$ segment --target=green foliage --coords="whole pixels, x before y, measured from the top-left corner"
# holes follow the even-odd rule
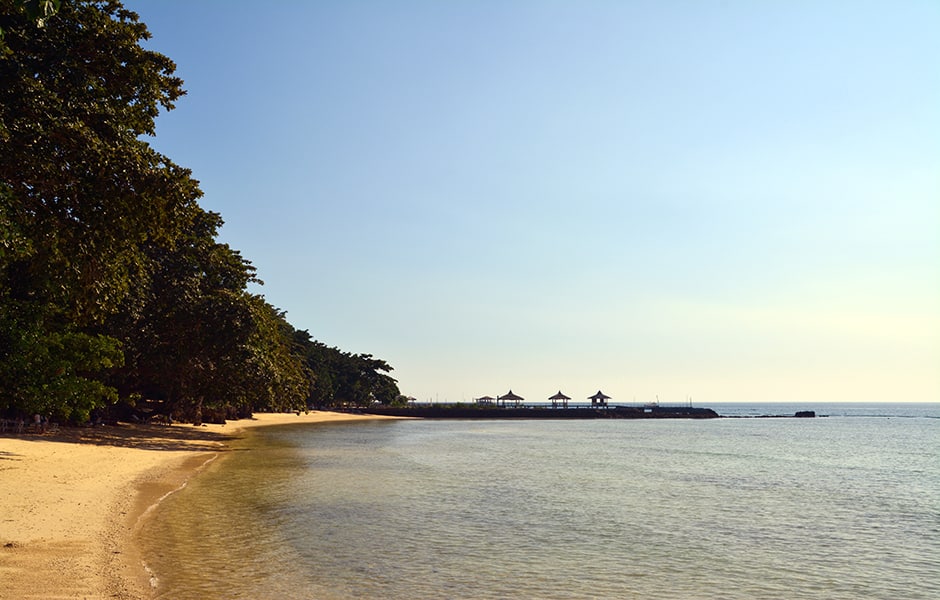
[[[0,374],[1,409],[24,411],[54,408],[64,417],[83,418],[90,409],[116,399],[115,389],[105,384],[102,373],[123,363],[117,338],[94,327],[119,307],[146,259],[141,249],[142,241],[173,239],[182,223],[178,217],[181,207],[193,206],[200,192],[189,176],[136,137],[153,131],[153,118],[182,94],[181,81],[172,76],[173,64],[163,56],[143,50],[138,43],[149,35],[146,28],[116,2],[71,2],[65,4],[0,0],[0,18],[6,51],[0,59],[0,263],[0,310],[3,364]]]
[[[14,205],[12,195],[8,186],[0,183],[0,269],[13,261],[27,257],[32,253],[32,243],[23,233],[13,217],[14,211]]]
[[[91,410],[107,405],[117,399],[115,390],[101,382],[100,375],[123,363],[123,355],[118,341],[111,337],[78,332],[67,326],[59,328],[47,322],[28,308],[7,302],[0,304],[0,381],[4,386],[6,410],[27,414],[56,414],[59,418],[86,421]]]
[[[154,151],[137,136],[154,133],[154,118],[183,94],[181,81],[172,75],[175,67],[167,57],[143,49],[139,42],[149,37],[146,27],[117,3],[76,2],[63,4],[58,14],[40,29],[9,0],[1,0],[5,40],[12,53],[0,60],[0,119],[0,176],[13,200],[13,215],[19,231],[35,243],[30,260],[18,265],[17,279],[39,300],[58,304],[77,324],[93,323],[113,311],[130,288],[132,275],[142,262],[140,243],[152,239],[170,239],[177,233],[178,213],[193,204],[200,193],[188,173]]]
[[[55,15],[61,7],[61,0],[16,0],[13,4],[14,8],[17,8],[26,14],[29,20],[35,23],[35,27],[43,27],[47,19]],[[11,52],[4,43],[4,31],[0,27],[0,56],[7,55]]]
[[[415,400],[414,399],[404,395],[400,394],[388,405],[394,407],[405,407]]]
[[[256,280],[254,268],[235,250],[215,240],[223,219],[197,205],[202,193],[191,173],[153,150],[140,136],[154,134],[154,119],[184,94],[172,60],[140,46],[149,36],[146,26],[116,0],[91,1],[0,0],[0,218],[0,413],[56,413],[60,419],[86,420],[90,411],[115,404],[121,396],[127,412],[139,403],[199,422],[205,415],[245,415],[253,411],[393,402],[399,393],[389,365],[368,355],[351,355],[312,341],[308,333],[295,331],[282,313],[246,287]]]
[[[313,340],[307,331],[294,332],[295,343],[302,349],[305,362],[313,377],[313,386],[308,399],[308,405],[323,408],[351,406],[363,407],[374,403],[391,404],[400,396],[396,380],[386,374],[393,370],[386,362],[375,358],[368,354],[351,354]]]
[[[163,411],[188,420],[199,421],[201,412],[244,414],[256,409],[285,410],[304,407],[309,383],[301,361],[292,351],[292,338],[283,314],[244,288],[254,280],[254,268],[229,246],[214,241],[222,219],[217,214],[199,211],[190,216],[188,229],[171,245],[152,243],[144,247],[148,258],[146,273],[125,301],[123,309],[109,319],[106,325],[127,342],[128,365],[117,382],[122,389],[148,392],[149,396],[163,401]]]

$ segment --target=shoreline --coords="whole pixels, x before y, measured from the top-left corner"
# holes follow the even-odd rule
[[[254,417],[221,425],[146,425],[124,424],[94,428],[64,428],[53,434],[0,435],[0,582],[0,600],[38,598],[143,600],[153,596],[153,587],[134,535],[155,507],[228,451],[232,442],[248,429],[273,425],[383,419],[391,417],[315,411],[304,414],[288,413],[258,413]]]

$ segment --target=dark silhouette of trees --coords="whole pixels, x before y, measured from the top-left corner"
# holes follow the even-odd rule
[[[396,380],[387,374],[393,370],[385,361],[373,358],[370,354],[352,354],[326,345],[312,339],[307,331],[294,331],[295,344],[302,350],[305,364],[313,376],[313,384],[308,400],[308,406],[320,408],[364,407],[374,403],[389,404],[397,400],[400,395]]]

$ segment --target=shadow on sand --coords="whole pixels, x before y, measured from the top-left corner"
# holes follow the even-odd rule
[[[64,427],[55,433],[39,434],[15,434],[17,438],[40,443],[44,441],[52,441],[132,448],[161,451],[219,451],[224,449],[224,444],[233,440],[236,436],[209,430],[205,428],[191,425],[172,425],[128,424],[121,423],[117,425],[107,425],[95,427]]]
[[[21,460],[21,455],[6,451],[0,451],[0,460]]]

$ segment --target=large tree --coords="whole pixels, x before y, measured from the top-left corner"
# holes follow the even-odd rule
[[[140,46],[149,36],[146,26],[116,0],[0,0],[0,353],[0,412],[53,412],[76,421],[119,398],[159,399],[164,410],[198,420],[205,414],[244,414],[256,409],[301,408],[312,400],[319,404],[384,402],[397,389],[388,365],[367,355],[352,355],[302,340],[278,310],[247,289],[255,270],[237,251],[216,241],[222,218],[199,207],[200,189],[190,172],[153,150],[143,138],[154,134],[154,119],[184,94],[172,60]]]
[[[262,408],[303,408],[309,383],[300,358],[293,353],[292,329],[287,325],[283,315],[260,297],[245,291],[248,282],[258,282],[254,269],[238,252],[215,240],[222,219],[216,213],[200,212],[173,247],[156,244],[147,245],[148,274],[126,300],[124,309],[107,321],[108,329],[125,341],[127,364],[117,379],[119,388],[127,394],[134,393],[159,402],[160,410],[186,419],[199,419],[202,413],[240,415]]]
[[[149,35],[144,25],[116,2],[67,2],[53,17],[47,3],[0,0],[0,28],[4,34],[0,55],[0,339],[0,387],[10,408],[33,411],[39,398],[67,417],[74,411],[78,418],[114,397],[113,391],[101,385],[99,371],[120,364],[118,340],[90,329],[118,309],[145,261],[140,242],[147,240],[172,241],[182,222],[178,214],[191,210],[200,192],[188,173],[154,151],[138,136],[154,133],[154,120],[162,107],[169,109],[183,91],[171,60],[139,46]]]
[[[73,323],[97,322],[113,310],[128,291],[131,277],[142,261],[140,242],[173,239],[180,224],[179,213],[194,204],[200,193],[187,172],[153,150],[140,136],[154,133],[154,120],[162,107],[169,110],[183,93],[181,80],[173,75],[175,64],[164,56],[141,47],[140,42],[149,37],[146,26],[117,2],[68,2],[40,28],[11,0],[0,0],[0,22],[9,51],[0,61],[0,179],[14,199],[8,215],[34,244],[29,259],[14,262],[16,281],[37,300],[56,304]]]

